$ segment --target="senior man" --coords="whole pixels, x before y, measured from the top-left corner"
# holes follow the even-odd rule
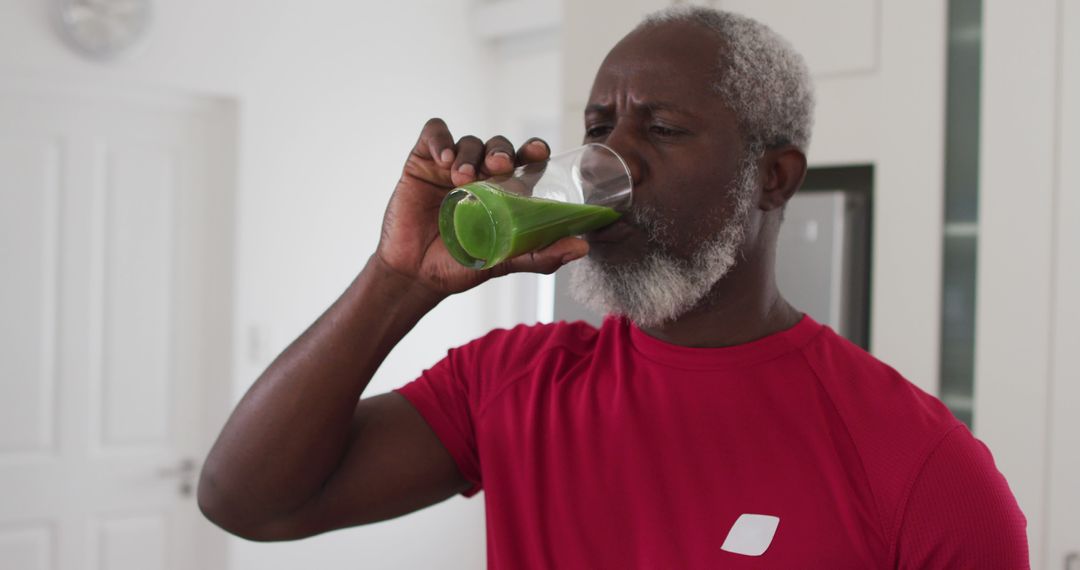
[[[681,8],[652,15],[613,48],[598,71],[585,112],[586,140],[606,143],[627,159],[635,185],[635,208],[617,224],[479,272],[456,265],[437,236],[435,213],[448,188],[548,157],[547,145],[534,139],[516,151],[504,137],[454,139],[443,121],[429,120],[410,155],[387,210],[379,248],[340,299],[272,363],[239,404],[206,462],[199,490],[200,505],[214,523],[254,540],[286,540],[399,516],[450,498],[485,490],[490,568],[1020,568],[1028,565],[1024,518],[986,448],[934,398],[784,301],[774,281],[774,257],[784,206],[804,180],[813,102],[810,80],[801,56],[768,28],[744,17],[702,8]],[[497,330],[456,350],[395,393],[359,399],[382,359],[422,316],[447,297],[512,271],[550,272],[573,260],[573,288],[584,302],[609,313],[599,330],[585,323],[558,323]]]

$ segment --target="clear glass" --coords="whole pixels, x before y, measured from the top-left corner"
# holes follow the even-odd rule
[[[625,161],[610,148],[602,144],[592,143],[551,157],[548,161],[518,167],[512,174],[470,183],[454,189],[443,200],[439,215],[439,232],[451,255],[463,265],[476,269],[486,269],[518,255],[542,248],[562,238],[582,234],[611,224],[630,208],[632,201],[632,177]]]
[[[973,419],[976,282],[978,242],[978,168],[981,59],[982,0],[949,0],[948,56],[945,174],[945,221],[941,337],[941,398],[958,419],[970,425]]]

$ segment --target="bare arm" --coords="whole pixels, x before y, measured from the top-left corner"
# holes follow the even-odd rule
[[[352,493],[351,502],[362,502],[364,489],[335,481],[335,475],[350,463],[342,458],[350,451],[360,459],[365,454],[389,455],[377,440],[382,439],[396,447],[409,448],[409,439],[423,441],[430,453],[431,447],[416,427],[426,427],[418,416],[401,430],[402,421],[385,415],[402,415],[409,403],[388,401],[387,397],[357,401],[376,369],[395,344],[439,301],[383,266],[374,256],[351,286],[334,305],[280,355],[238,404],[206,461],[199,489],[199,504],[209,518],[226,529],[249,538],[264,539],[285,538],[327,530],[317,521],[293,521],[312,502],[328,495]],[[437,476],[425,483],[450,494],[461,484],[457,472],[448,473],[443,462],[435,462]]]
[[[236,534],[259,541],[299,538],[331,529],[389,519],[440,501],[468,487],[449,454],[413,407],[396,393],[360,400],[361,394],[388,353],[422,317],[448,295],[468,289],[498,275],[517,271],[552,272],[565,262],[585,254],[588,246],[573,237],[483,272],[465,269],[452,260],[437,234],[436,216],[441,198],[454,185],[514,168],[513,147],[499,136],[485,144],[470,136],[455,142],[441,120],[428,122],[409,158],[386,213],[380,247],[342,296],[271,364],[236,407],[205,462],[198,492],[199,506],[211,521]],[[546,145],[527,145],[517,152],[518,162],[541,160],[547,157]]]

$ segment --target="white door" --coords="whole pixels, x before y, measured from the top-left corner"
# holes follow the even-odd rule
[[[0,490],[0,570],[177,570],[221,568],[226,540],[198,514],[192,490],[201,458],[228,398],[232,232],[231,113],[223,103],[183,98],[23,87],[0,89]]]

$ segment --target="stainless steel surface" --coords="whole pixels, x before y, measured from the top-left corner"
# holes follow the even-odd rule
[[[844,192],[838,190],[796,194],[788,204],[778,238],[776,269],[777,283],[783,296],[795,307],[843,335],[847,333],[845,322],[849,309],[844,305],[845,289],[851,264],[844,251],[844,245],[848,232],[846,213],[847,198]]]

